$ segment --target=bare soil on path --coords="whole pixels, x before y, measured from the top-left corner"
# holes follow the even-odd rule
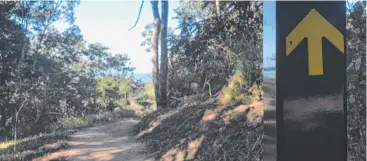
[[[154,160],[144,153],[144,145],[139,142],[135,141],[129,134],[130,129],[136,124],[138,123],[138,120],[129,119],[105,125],[88,128],[77,132],[70,137],[70,141],[68,141],[69,148],[65,150],[50,154],[41,158],[38,158],[33,161],[49,161],[53,159],[60,158],[64,158],[68,161],[152,161]]]

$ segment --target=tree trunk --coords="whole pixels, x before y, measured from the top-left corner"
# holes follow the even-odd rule
[[[216,6],[217,16],[220,16],[220,0],[215,0]]]
[[[159,68],[159,62],[158,57],[159,59],[158,48],[158,43],[160,32],[160,25],[161,25],[158,6],[158,1],[154,0],[151,0],[151,4],[153,13],[154,20],[153,24],[153,28],[151,40],[151,45],[153,56],[153,60],[152,58],[153,63],[152,76],[154,86],[155,94],[156,99],[157,107],[160,107],[161,105],[160,101],[159,86],[159,71],[158,66]]]
[[[6,113],[5,108],[3,105],[1,108],[0,106],[1,110],[1,124],[0,124],[2,128],[3,126],[4,130],[5,130],[7,116]]]
[[[166,107],[167,97],[167,81],[168,65],[168,61],[167,54],[168,56],[167,41],[167,34],[168,12],[168,1],[164,0],[162,0],[161,3],[161,7],[162,7],[161,11],[162,15],[161,28],[161,54],[160,73],[160,93],[161,101],[160,101],[162,108],[165,108]]]
[[[17,129],[18,131],[17,127],[18,117],[18,113],[16,109],[17,108],[14,108],[15,116],[14,114],[15,120],[13,127],[14,125],[14,132],[13,130],[14,134],[14,142],[16,143],[17,142]],[[15,144],[13,148],[13,151],[16,151],[16,148],[17,144],[16,144]]]

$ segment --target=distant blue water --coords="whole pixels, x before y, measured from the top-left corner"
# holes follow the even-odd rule
[[[265,77],[275,77],[276,72],[274,71],[265,71],[263,72],[264,76]]]
[[[152,82],[152,80],[151,73],[134,73],[133,76],[134,78],[139,80],[139,79],[144,83],[148,83]]]

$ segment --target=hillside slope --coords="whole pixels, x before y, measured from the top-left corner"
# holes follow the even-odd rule
[[[198,160],[202,161],[215,160],[247,160],[256,161],[261,160],[263,129],[262,123],[263,109],[263,102],[254,102],[248,105],[241,104],[226,106],[222,106],[213,99],[203,102],[199,101],[194,97],[182,101],[184,102],[176,108],[159,110],[145,117],[137,124],[132,132],[137,139],[145,143],[149,151],[154,154],[155,159],[160,159],[164,161],[169,161]]]

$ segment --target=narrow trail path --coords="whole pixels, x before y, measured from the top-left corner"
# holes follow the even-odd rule
[[[51,160],[55,158],[65,157],[69,161],[152,161],[154,160],[144,153],[144,145],[136,141],[129,136],[129,131],[134,125],[138,123],[138,120],[125,120],[101,126],[92,127],[75,133],[68,142],[70,148],[59,152],[53,153],[49,155],[42,158],[37,159],[37,161],[47,161]]]

